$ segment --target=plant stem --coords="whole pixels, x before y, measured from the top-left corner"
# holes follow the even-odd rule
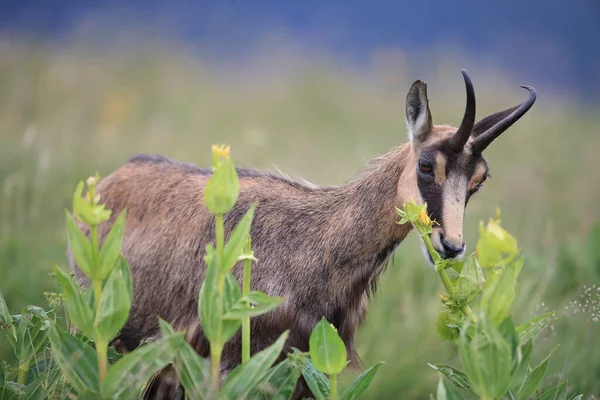
[[[96,349],[98,358],[99,378],[100,384],[104,381],[107,371],[108,367],[107,354],[108,349],[108,345],[107,341],[102,338],[98,337],[96,341]]]
[[[210,354],[211,352],[211,372],[214,390],[217,391],[219,390],[220,382],[220,362],[222,351],[222,346],[218,345],[214,345],[211,342]]]
[[[250,317],[248,316],[242,319],[242,364],[246,363],[250,357]],[[246,296],[250,292],[251,276],[251,268],[252,260],[249,258],[244,259],[243,280],[242,296]],[[245,254],[249,255],[251,252],[251,240],[252,239],[248,238],[245,250]],[[249,303],[247,306],[249,307]]]
[[[223,308],[224,284],[225,277],[222,271],[222,267],[224,250],[224,229],[223,214],[215,214],[216,251],[217,255],[218,291],[217,308],[221,313]],[[219,391],[220,381],[220,362],[222,353],[223,345],[221,341],[222,319],[219,319],[217,330],[216,339],[214,343],[210,343],[211,361],[211,371],[213,384],[215,391]]]
[[[440,256],[434,248],[430,238],[427,233],[422,231],[419,226],[415,224],[414,226],[420,234],[426,246],[429,253],[433,259],[434,263],[439,260]],[[445,289],[450,297],[454,297],[454,288],[447,274],[447,273],[443,268],[438,271],[439,274]],[[469,305],[465,305],[460,307],[460,309],[466,317],[470,318],[473,322],[477,322],[477,318],[472,311]]]
[[[242,320],[242,364],[245,364],[250,358],[250,317],[244,317]],[[242,287],[242,296],[246,296],[250,291],[250,279],[252,271],[252,261],[249,257],[244,260],[244,283]],[[245,254],[249,254],[252,250],[252,245],[249,237],[244,252]],[[250,304],[247,304],[247,307],[250,307]]]
[[[103,382],[107,372],[108,366],[107,354],[108,348],[108,344],[106,340],[98,336],[96,339],[96,348],[98,363],[98,370],[100,383]],[[98,227],[95,225],[91,225],[91,234],[92,254],[94,267],[91,271],[97,271],[98,265],[99,244],[98,237]],[[92,279],[92,286],[94,294],[95,306],[95,313],[96,319],[99,314],[103,288],[103,281],[100,279]]]
[[[17,383],[19,384],[26,385],[27,381],[28,374],[30,367],[30,362],[31,361],[27,360],[20,365],[19,364]]]
[[[98,361],[98,367],[100,383],[102,383],[106,374],[108,366],[107,361],[107,350],[108,344],[104,339],[100,337],[96,337],[96,349]],[[92,281],[94,294],[96,313],[95,311],[96,317],[99,312],[102,295],[102,281],[96,279]]]
[[[93,265],[98,263],[97,262],[97,256],[99,252],[99,243],[98,232],[98,228],[96,225],[92,225],[91,228],[91,241],[92,249]]]
[[[224,231],[223,214],[215,214],[215,222],[216,244],[216,249],[218,260],[219,271],[221,270],[223,258],[224,250]]]
[[[330,399],[333,400],[337,400],[338,396],[337,395],[337,375],[333,374],[335,375],[330,375]]]

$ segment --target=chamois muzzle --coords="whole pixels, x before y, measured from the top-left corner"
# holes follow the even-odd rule
[[[476,103],[474,89],[472,82],[466,70],[462,69],[461,72],[464,78],[467,98],[465,112],[461,124],[456,132],[450,140],[449,145],[454,152],[461,153],[468,140],[471,135],[474,126],[476,114]]]

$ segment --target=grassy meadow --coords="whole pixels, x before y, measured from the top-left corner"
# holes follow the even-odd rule
[[[379,54],[367,67],[353,70],[330,55],[287,51],[275,56],[260,52],[224,69],[183,48],[163,41],[105,49],[82,43],[49,44],[0,36],[0,289],[14,314],[27,304],[47,305],[43,292],[55,289],[48,275],[52,260],[66,266],[64,213],[77,182],[93,174],[108,175],[134,153],[160,153],[179,160],[210,166],[210,144],[229,143],[237,165],[278,170],[320,184],[341,184],[365,165],[368,159],[406,141],[403,98],[415,78],[427,81],[434,122],[459,124],[464,108],[464,89],[460,68],[469,70],[476,89],[479,118],[527,98],[520,82],[483,63],[439,51],[414,63],[401,53]],[[600,395],[600,170],[597,159],[600,148],[600,105],[581,101],[545,87],[538,87],[538,101],[529,113],[490,147],[485,155],[493,175],[484,189],[470,201],[464,228],[469,252],[473,249],[479,221],[488,219],[500,206],[504,227],[518,238],[526,256],[517,303],[513,310],[518,319],[556,309],[558,314],[535,351],[545,355],[559,342],[561,347],[550,363],[547,386],[561,377],[571,377],[570,384],[587,398]],[[380,399],[394,398],[423,399],[435,391],[438,376],[426,363],[459,364],[452,344],[441,341],[436,330],[442,287],[436,273],[424,263],[417,238],[412,234],[399,248],[370,307],[369,316],[358,337],[359,351],[366,366],[385,361],[365,398]]]

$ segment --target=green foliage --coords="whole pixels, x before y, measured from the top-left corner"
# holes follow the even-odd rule
[[[249,361],[236,367],[228,376],[225,381],[221,393],[227,399],[233,400],[245,397],[262,379],[279,356],[282,350],[289,332],[285,331],[275,343],[251,357]]]
[[[263,314],[276,308],[282,303],[284,299],[280,297],[275,297],[269,296],[264,293],[255,291],[251,291],[246,295],[238,299],[235,304],[233,304],[227,313],[221,318],[226,319],[241,319],[245,317],[251,317]],[[247,307],[249,303],[251,307]]]
[[[310,337],[309,343],[310,349],[310,356],[312,361],[317,369],[329,375],[336,375],[342,372],[346,366],[347,354],[345,346],[342,340],[337,333],[336,329],[323,317],[315,327]]]
[[[368,369],[360,375],[350,384],[346,390],[342,393],[341,400],[354,400],[359,398],[369,386],[379,368],[383,363],[381,362]]]
[[[248,398],[260,400],[283,400],[288,399],[292,396],[297,384],[299,378],[301,374],[301,366],[294,357],[289,357],[278,364],[268,372],[256,386],[248,395]]]
[[[98,366],[98,358],[96,353],[92,347],[75,336],[65,332],[57,326],[53,325],[50,331],[50,342],[52,347],[53,357],[60,367],[65,377],[73,387],[77,393],[85,393],[99,395],[100,391],[100,386]]]
[[[519,248],[516,239],[501,227],[499,214],[486,225],[480,224],[480,237],[475,251],[464,262],[451,264],[440,261],[435,264],[448,295],[442,295],[443,310],[438,320],[438,331],[443,339],[454,341],[457,345],[464,372],[447,365],[429,365],[441,374],[437,390],[437,400],[476,397],[483,399],[518,399],[543,398],[558,393],[562,398],[566,398],[566,382],[537,397],[553,351],[535,368],[531,367],[533,342],[553,316],[553,312],[542,315],[515,327],[510,312],[517,295],[517,280],[523,266],[523,257],[519,257]],[[401,223],[412,223],[421,235],[434,260],[440,259],[432,245],[428,235],[431,231],[432,223],[425,213],[426,208],[417,205],[413,202],[405,206],[404,210],[397,210]],[[447,270],[459,275],[454,284],[449,277]],[[476,298],[480,298],[474,313],[470,305],[475,306]],[[481,266],[488,272],[486,279]]]

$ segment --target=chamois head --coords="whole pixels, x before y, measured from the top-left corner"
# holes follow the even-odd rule
[[[473,85],[466,71],[462,70],[466,88],[466,107],[462,121],[458,128],[446,125],[434,125],[428,104],[427,85],[419,80],[413,83],[406,98],[406,121],[411,148],[410,160],[399,185],[398,193],[405,199],[408,197],[428,203],[428,212],[431,218],[436,221],[431,238],[435,248],[443,258],[452,259],[463,257],[465,244],[463,237],[463,221],[466,206],[471,196],[481,188],[489,174],[488,166],[482,155],[487,146],[519,119],[529,110],[536,100],[536,93],[534,88],[527,86],[521,86],[529,91],[529,98],[519,105],[491,115],[475,123],[476,105]],[[431,262],[428,252],[426,258]]]

